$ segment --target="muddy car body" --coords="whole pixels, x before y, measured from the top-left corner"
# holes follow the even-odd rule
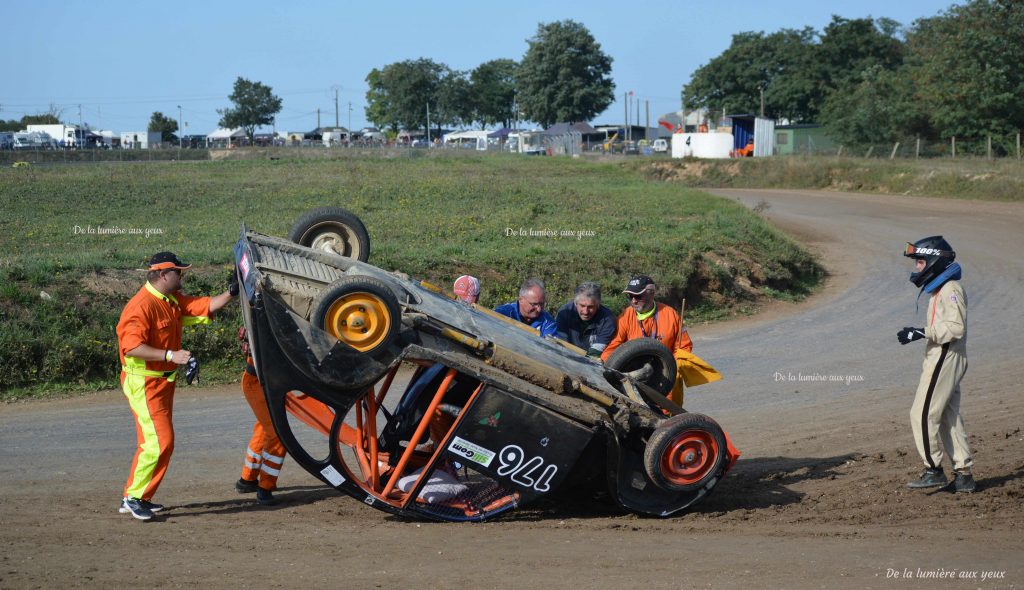
[[[422,281],[368,264],[369,237],[358,218],[341,208],[315,210],[298,221],[288,240],[259,234],[244,227],[235,248],[236,269],[243,288],[242,305],[249,345],[277,432],[294,460],[325,483],[376,508],[408,516],[451,521],[484,520],[577,481],[602,479],[619,506],[638,513],[665,516],[687,508],[706,496],[739,456],[724,432],[711,418],[685,411],[645,384],[668,370],[654,355],[631,354],[606,367],[561,340],[540,338],[535,330],[478,306],[463,302]],[[400,394],[390,390],[403,366],[412,376]]]

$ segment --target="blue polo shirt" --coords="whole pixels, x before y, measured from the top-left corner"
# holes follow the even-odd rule
[[[541,337],[556,336],[556,325],[554,319],[547,311],[542,311],[536,320],[528,325],[539,330]],[[497,313],[514,319],[521,322],[526,323],[522,318],[517,301],[513,301],[499,306],[493,310]]]
[[[575,308],[574,302],[570,301],[558,310],[556,316],[557,336],[562,339],[586,351],[594,356],[599,356],[614,336],[616,332],[616,319],[612,312],[605,306],[600,306],[592,321],[583,322]]]

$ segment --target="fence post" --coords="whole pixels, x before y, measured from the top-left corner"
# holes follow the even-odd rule
[[[1020,160],[1021,158],[1021,134],[1018,130],[1016,137],[1017,159]]]
[[[916,140],[915,159],[919,159],[920,155],[920,147],[921,141],[919,137]]]
[[[866,158],[870,158],[874,148],[874,144],[869,147],[869,149],[864,157]]]
[[[900,144],[900,142],[896,142],[890,155],[890,160],[894,159]]]
[[[987,159],[991,160],[992,158],[992,148],[991,135],[987,135]]]
[[[840,145],[838,150],[837,157],[841,157],[842,155],[844,145]],[[1018,147],[1018,152],[1020,151]],[[1018,137],[1019,139],[1019,135],[1018,133]]]
[[[952,158],[956,159],[956,137],[952,135],[951,139],[952,151]]]

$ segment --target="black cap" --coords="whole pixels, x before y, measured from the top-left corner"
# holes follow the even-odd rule
[[[183,262],[172,252],[163,251],[155,254],[150,258],[148,270],[152,271],[156,270],[173,269],[171,268],[182,270],[188,269],[192,266]]]
[[[625,293],[637,295],[642,293],[649,288],[655,285],[654,281],[649,276],[643,275],[635,275],[630,280],[623,292]]]

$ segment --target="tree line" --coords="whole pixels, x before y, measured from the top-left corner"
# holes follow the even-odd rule
[[[991,135],[1006,141],[1024,127],[1024,3],[1017,0],[973,0],[961,6],[954,6],[937,16],[919,19],[905,29],[891,19],[846,19],[835,15],[821,33],[811,28],[781,30],[773,33],[745,32],[734,35],[730,47],[695,71],[683,89],[686,108],[707,108],[710,112],[759,113],[763,99],[765,116],[797,123],[822,123],[834,140],[848,144],[894,142],[915,137],[930,140]]]
[[[585,26],[572,20],[540,24],[521,61],[498,59],[486,62],[469,71],[453,70],[446,65],[424,58],[393,63],[373,70],[367,75],[367,119],[379,127],[393,129],[419,129],[425,126],[428,114],[432,126],[479,126],[483,128],[499,124],[510,128],[515,119],[535,121],[545,127],[557,122],[577,122],[589,120],[606,109],[614,100],[614,84],[610,77],[612,58],[603,52],[600,45]]]

